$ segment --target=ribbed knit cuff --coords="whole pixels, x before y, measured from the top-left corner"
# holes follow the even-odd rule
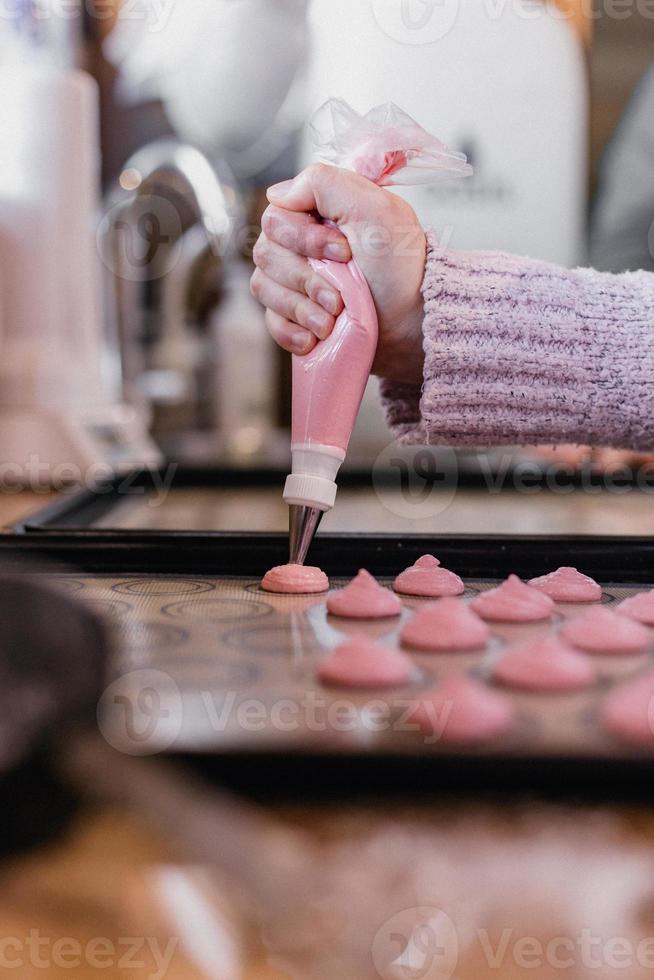
[[[454,252],[441,247],[435,235],[429,234],[427,267],[423,288],[425,304],[424,337],[425,362],[423,392],[416,386],[382,383],[382,393],[390,426],[402,440],[468,446],[544,443],[586,443],[647,450],[654,448],[654,276],[649,273],[628,273],[618,276],[586,269],[570,271],[543,262],[492,252]]]

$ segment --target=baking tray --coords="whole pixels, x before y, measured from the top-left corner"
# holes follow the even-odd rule
[[[58,501],[16,525],[15,531],[88,530],[99,522],[107,528],[123,503],[142,500],[150,493],[158,493],[163,485],[169,490],[186,492],[196,490],[203,492],[276,489],[282,491],[286,470],[235,470],[211,468],[191,468],[170,464],[160,470],[138,470],[115,477],[96,489],[64,491]],[[396,471],[377,467],[373,473],[369,470],[342,470],[338,477],[340,489],[381,490],[388,488],[410,494],[427,490],[473,489],[496,497],[504,490],[514,490],[511,466],[503,466],[498,476],[493,469],[466,466],[450,472],[445,464],[437,464],[412,474],[411,465]],[[556,489],[564,494],[576,489],[595,493],[605,488],[605,477],[599,473],[581,475],[564,469],[559,471],[530,460],[529,492],[550,489],[549,484],[554,476]],[[641,475],[639,483],[628,478],[619,484],[621,490],[638,489],[645,492],[654,491],[654,470]],[[617,478],[612,478],[612,486],[617,485]]]
[[[650,798],[654,753],[632,751],[600,739],[589,746],[586,733],[610,684],[641,665],[602,660],[602,682],[584,704],[566,701],[579,723],[579,739],[553,740],[537,751],[529,700],[542,716],[561,709],[562,699],[521,697],[521,728],[505,743],[473,751],[422,745],[410,735],[392,743],[386,738],[307,737],[307,732],[241,739],[231,733],[202,730],[192,704],[203,693],[269,700],[316,689],[315,665],[320,654],[348,630],[324,615],[324,597],[274,597],[261,592],[257,583],[265,569],[286,560],[287,536],[275,534],[116,531],[89,527],[88,520],[111,511],[117,491],[100,496],[85,492],[48,508],[0,538],[0,560],[18,569],[39,559],[48,560],[51,580],[89,602],[113,623],[118,641],[114,675],[151,669],[169,676],[182,694],[192,724],[164,751],[239,791],[258,798],[354,797],[360,795],[415,795],[535,793],[549,796]],[[385,583],[427,551],[464,577],[469,593],[490,586],[513,571],[526,578],[565,564],[575,565],[601,582],[607,603],[654,584],[654,539],[637,537],[356,535],[318,535],[308,559],[324,568],[337,588],[364,566]],[[446,659],[424,655],[417,658],[419,670],[416,692],[437,680]],[[457,665],[483,674],[483,665],[456,654]],[[398,625],[371,625],[371,630],[393,634]],[[408,600],[407,607],[417,608],[422,600]],[[325,695],[338,700],[344,693],[335,691]]]

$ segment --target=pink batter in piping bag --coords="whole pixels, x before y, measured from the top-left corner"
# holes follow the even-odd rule
[[[322,514],[334,506],[337,491],[336,478],[345,456],[376,352],[378,337],[378,322],[374,301],[364,276],[354,260],[347,264],[324,260],[311,260],[312,267],[340,291],[345,305],[331,335],[304,356],[293,356],[292,471],[285,484],[284,497],[290,509],[290,563],[303,564]],[[316,113],[310,125],[315,146],[324,161],[359,173],[380,186],[424,184],[440,176],[467,176],[473,172],[464,155],[450,150],[392,103],[380,105],[363,117],[341,100],[330,99]]]

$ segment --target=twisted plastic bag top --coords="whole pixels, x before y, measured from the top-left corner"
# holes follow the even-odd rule
[[[451,150],[442,142],[430,134],[407,114],[392,102],[377,106],[362,116],[341,99],[330,99],[317,110],[312,119],[310,128],[314,147],[324,161],[353,171],[381,186],[426,184],[441,176],[464,177],[472,174],[472,167],[468,164],[464,154]]]

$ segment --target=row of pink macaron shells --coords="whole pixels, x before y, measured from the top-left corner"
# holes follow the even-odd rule
[[[591,659],[573,649],[572,645],[596,653],[642,653],[651,643],[651,635],[643,624],[599,607],[564,624],[562,638],[554,636],[509,648],[495,667],[493,679],[510,687],[543,691],[572,691],[591,685],[598,679]],[[450,714],[440,736],[455,741],[479,741],[498,735],[511,727],[513,711],[509,700],[464,674],[452,677],[415,703],[415,716],[423,729],[433,730],[433,723],[446,703]],[[555,604],[546,589],[571,601],[595,602],[602,597],[598,583],[571,568],[562,568],[525,586],[515,575],[497,588],[482,594],[479,612],[489,620],[539,621],[550,617]],[[472,609],[457,598],[443,598],[420,611],[404,628],[400,637],[405,646],[427,651],[480,649],[485,646],[491,636],[487,624]],[[394,687],[408,683],[413,664],[401,651],[368,641],[356,641],[342,644],[323,661],[318,671],[324,683],[353,687]],[[363,570],[347,587],[333,594],[327,604],[331,614],[357,617],[392,616],[402,611],[400,602]],[[616,727],[626,738],[644,712],[621,709],[620,704],[629,706],[634,696],[642,701],[648,683],[640,682],[633,695],[620,688],[608,706],[619,721]],[[643,593],[651,601],[635,610],[648,619],[654,610],[654,595]],[[639,729],[639,740],[644,741],[644,733]],[[654,674],[650,689],[654,696]],[[514,606],[504,607],[510,598]]]
[[[402,639],[410,646],[427,650],[478,649],[486,645],[491,633],[483,620],[510,623],[532,623],[550,619],[555,608],[554,601],[573,603],[596,603],[602,598],[601,588],[594,580],[571,567],[564,567],[526,584],[513,574],[498,587],[483,592],[466,605],[460,600],[450,598],[426,605],[404,629]],[[649,647],[651,636],[645,625],[654,625],[654,589],[629,598],[617,606],[616,612],[596,606],[564,623],[560,636],[570,644],[590,653],[638,653]],[[336,616],[365,619],[389,617],[401,614],[402,605],[397,596],[382,586],[366,570],[360,570],[357,576],[344,588],[332,593],[327,600],[327,611]],[[463,582],[458,576],[440,567],[438,561],[431,556],[426,556],[395,579],[395,589],[402,588],[411,572],[430,570],[428,576],[419,575],[422,592],[406,590],[405,594],[453,597],[464,592]]]

